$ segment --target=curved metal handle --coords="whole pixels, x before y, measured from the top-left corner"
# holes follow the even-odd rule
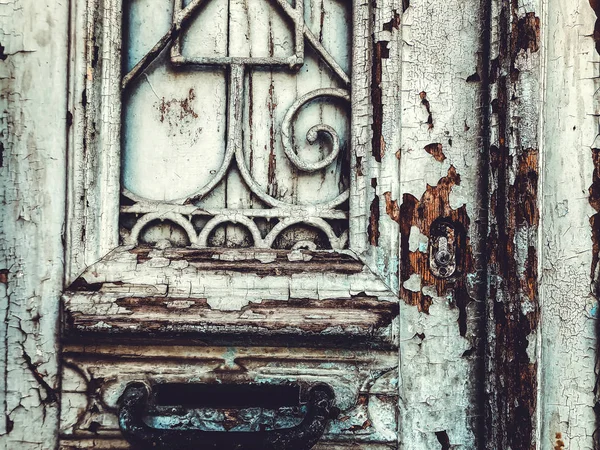
[[[217,432],[213,431],[160,429],[150,427],[142,419],[147,407],[148,399],[150,394],[145,384],[136,382],[128,385],[119,401],[119,426],[125,438],[137,448],[163,450],[197,450],[212,449],[235,450],[309,450],[314,446],[324,433],[327,423],[333,414],[335,397],[332,388],[325,384],[319,384],[309,389],[307,414],[299,425],[287,429],[252,432]]]

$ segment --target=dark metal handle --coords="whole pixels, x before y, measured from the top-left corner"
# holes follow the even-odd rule
[[[119,400],[119,426],[125,438],[137,448],[163,450],[202,450],[206,449],[241,450],[310,450],[322,436],[334,410],[334,392],[327,384],[320,384],[312,387],[308,393],[307,414],[299,425],[287,429],[251,432],[221,432],[181,429],[158,429],[150,427],[143,421],[143,417],[148,408],[149,390],[144,383],[130,383]]]

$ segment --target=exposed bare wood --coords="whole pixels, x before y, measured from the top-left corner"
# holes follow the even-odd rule
[[[525,2],[492,2],[492,22],[498,25],[493,29],[489,81],[491,88],[491,135],[489,155],[489,233],[487,247],[489,255],[488,275],[489,279],[487,317],[489,342],[486,354],[486,426],[487,440],[498,446],[516,449],[536,449],[538,365],[537,346],[540,310],[538,282],[539,226],[539,208],[538,187],[540,179],[540,84],[542,80],[542,57],[540,37],[540,20],[541,2],[533,0]]]
[[[340,334],[350,337],[354,335],[379,336],[393,345],[397,312],[395,297],[382,282],[351,256],[300,250],[294,252],[249,250],[243,251],[169,249],[162,251],[140,248],[116,252],[90,268],[74,283],[64,297],[70,330],[75,333],[107,334],[124,333],[138,334],[147,329],[157,333],[182,332],[208,335],[229,333],[234,329],[260,335],[281,332],[285,334],[322,333],[326,336]],[[239,311],[234,314],[219,314],[219,311]]]

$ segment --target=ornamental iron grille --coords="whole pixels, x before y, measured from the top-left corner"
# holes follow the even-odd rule
[[[152,244],[162,246],[225,247],[251,247],[265,249],[343,249],[348,247],[349,221],[350,114],[351,6],[337,0],[296,0],[294,5],[287,0],[175,0],[171,11],[155,2],[132,2],[125,8],[122,155],[121,239],[124,245]]]

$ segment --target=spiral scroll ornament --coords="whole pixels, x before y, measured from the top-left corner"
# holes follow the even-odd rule
[[[322,160],[312,163],[308,162],[300,157],[294,150],[292,135],[292,130],[293,122],[302,107],[314,100],[320,98],[335,98],[350,102],[350,96],[347,90],[341,89],[336,89],[324,88],[312,91],[304,95],[294,102],[284,117],[281,130],[282,139],[285,153],[288,158],[294,166],[303,171],[308,172],[313,172],[323,169],[335,161],[339,154],[340,150],[340,138],[337,132],[331,126],[324,124],[319,124],[310,128],[307,134],[307,140],[310,144],[314,144],[318,139],[319,133],[326,133],[331,137],[333,144],[332,151]]]

